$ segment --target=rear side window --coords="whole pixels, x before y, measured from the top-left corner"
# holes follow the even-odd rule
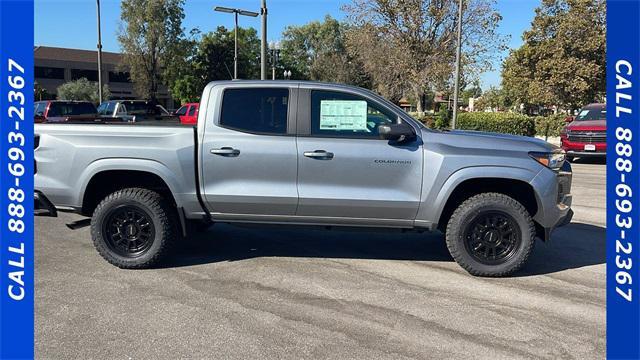
[[[289,89],[267,88],[253,88],[251,89],[228,89],[224,91],[220,124],[221,126],[245,132],[271,134],[286,134],[287,128],[287,114],[289,93]]]

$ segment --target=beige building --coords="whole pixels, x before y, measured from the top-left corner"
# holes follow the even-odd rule
[[[90,81],[98,82],[97,59],[97,51],[41,46],[34,46],[34,74],[35,80],[40,87],[46,90],[47,98],[55,99],[57,87],[69,81],[85,77]],[[128,72],[121,72],[118,67],[121,61],[122,55],[118,53],[107,52],[103,51],[102,55],[103,70],[102,74],[103,82],[108,85],[111,93],[111,99],[138,99],[130,80]],[[174,108],[174,103],[166,86],[160,86],[158,100],[163,106],[169,109]]]

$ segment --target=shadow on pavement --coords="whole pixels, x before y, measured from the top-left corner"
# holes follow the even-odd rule
[[[440,233],[403,233],[392,231],[371,232],[306,229],[284,227],[242,227],[223,224],[217,224],[204,232],[200,233],[186,241],[164,267],[180,267],[226,261],[234,261],[262,257],[291,257],[370,259],[453,262]],[[605,228],[581,223],[573,223],[555,231],[550,243],[538,241],[528,264],[514,276],[527,276],[552,273],[570,269],[605,263]]]

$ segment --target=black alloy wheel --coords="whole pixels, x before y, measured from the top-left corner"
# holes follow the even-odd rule
[[[521,233],[518,225],[516,221],[513,217],[506,213],[498,211],[487,211],[479,214],[471,221],[464,231],[465,247],[469,254],[477,261],[489,265],[495,265],[503,263],[509,260],[514,254],[519,247],[521,242]]]
[[[155,229],[151,217],[142,209],[134,205],[121,205],[114,208],[107,214],[102,231],[108,247],[114,252],[122,257],[133,258],[138,257],[145,253],[151,246],[155,237]]]

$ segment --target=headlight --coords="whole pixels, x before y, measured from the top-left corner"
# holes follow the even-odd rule
[[[553,170],[559,170],[562,166],[566,158],[566,154],[564,150],[559,149],[552,152],[547,153],[539,152],[530,152],[529,155],[535,160],[541,164]]]

